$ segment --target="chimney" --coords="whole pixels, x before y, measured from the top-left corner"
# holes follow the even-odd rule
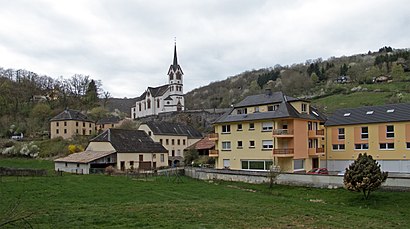
[[[272,95],[272,90],[270,88],[266,88],[268,89],[265,89],[265,95],[270,96]]]

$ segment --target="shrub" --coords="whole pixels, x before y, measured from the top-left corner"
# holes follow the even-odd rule
[[[344,184],[346,189],[352,191],[361,192],[364,194],[364,198],[368,199],[370,192],[375,190],[379,188],[382,183],[386,181],[388,174],[387,172],[382,172],[378,163],[373,159],[371,155],[363,154],[359,154],[358,158],[347,168],[344,177]]]
[[[115,171],[115,168],[113,166],[109,166],[105,168],[105,172],[106,174],[111,176]]]

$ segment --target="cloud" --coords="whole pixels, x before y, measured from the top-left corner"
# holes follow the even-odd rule
[[[247,70],[273,66],[277,64],[285,65],[303,62],[307,59],[355,54],[377,49],[385,45],[400,48],[407,48],[410,29],[410,13],[405,0],[389,1],[385,0],[371,1],[327,1],[323,0],[303,1],[263,1],[228,0],[190,1],[186,0],[166,1],[115,1],[111,0],[33,1],[14,0],[2,5],[0,9],[0,66],[7,68],[23,68],[54,77],[60,76],[69,77],[75,73],[88,75],[102,81],[104,89],[110,91],[116,97],[137,97],[149,86],[158,86],[167,82],[166,74],[173,57],[173,39],[177,36],[178,60],[185,73],[184,83],[186,92],[193,89]]]

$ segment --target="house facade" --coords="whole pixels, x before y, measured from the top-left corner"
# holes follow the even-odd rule
[[[327,154],[326,156],[327,166],[330,171],[338,171],[343,170],[357,158],[359,153],[366,153],[371,155],[381,166],[382,170],[393,172],[401,172],[410,173],[410,108],[410,104],[387,104],[389,105],[364,107],[348,109],[343,109],[335,111],[333,115],[329,117],[325,124],[326,130],[326,136]]]
[[[124,171],[129,169],[148,170],[154,169],[160,167],[164,167],[168,165],[168,157],[167,150],[161,145],[153,141],[144,131],[119,129],[108,129],[90,141],[84,152],[75,153],[55,160],[55,170],[63,171],[73,173],[89,174],[94,169],[100,169],[100,171],[111,165],[119,170]]]
[[[208,137],[216,142],[216,149],[211,151],[209,156],[216,159],[216,168],[226,168],[242,170],[268,170],[271,165],[278,166],[281,171],[288,172],[308,171],[312,168],[321,166],[320,160],[324,158],[325,153],[324,148],[324,129],[322,125],[325,119],[317,110],[310,106],[309,101],[302,100],[284,95],[282,92],[272,93],[269,91],[265,94],[249,96],[237,104],[228,112],[219,118],[214,124],[214,133]]]
[[[72,137],[75,135],[87,135],[85,136],[92,135],[95,131],[95,123],[85,115],[79,111],[67,109],[62,112],[50,120],[50,138],[63,137],[61,138],[67,139]]]
[[[96,129],[98,132],[102,132],[111,128],[119,128],[123,123],[126,119],[121,119],[121,118],[117,116],[114,116],[110,117],[106,117],[101,119],[96,122]]]
[[[138,97],[136,101],[135,106],[131,108],[131,118],[134,119],[152,115],[156,115],[160,113],[169,112],[180,111],[184,110],[183,76],[184,74],[178,62],[177,57],[176,44],[175,42],[174,51],[174,57],[173,62],[170,66],[167,74],[168,76],[168,84],[157,87],[148,87],[146,91],[142,95]]]
[[[167,149],[169,158],[169,165],[177,164],[182,161],[183,157],[183,153],[186,148],[202,139],[202,134],[194,128],[190,126],[177,123],[163,122],[157,122],[151,121],[140,124],[139,130],[142,130],[146,133],[156,142],[160,143],[163,147]]]

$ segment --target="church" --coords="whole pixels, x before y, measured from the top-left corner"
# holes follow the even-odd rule
[[[168,76],[168,84],[157,87],[148,87],[143,94],[136,99],[135,107],[131,107],[131,117],[134,119],[152,115],[157,115],[160,113],[180,111],[184,110],[183,80],[183,72],[178,62],[177,57],[176,42],[174,48],[174,53],[173,62],[170,66],[167,74]]]

